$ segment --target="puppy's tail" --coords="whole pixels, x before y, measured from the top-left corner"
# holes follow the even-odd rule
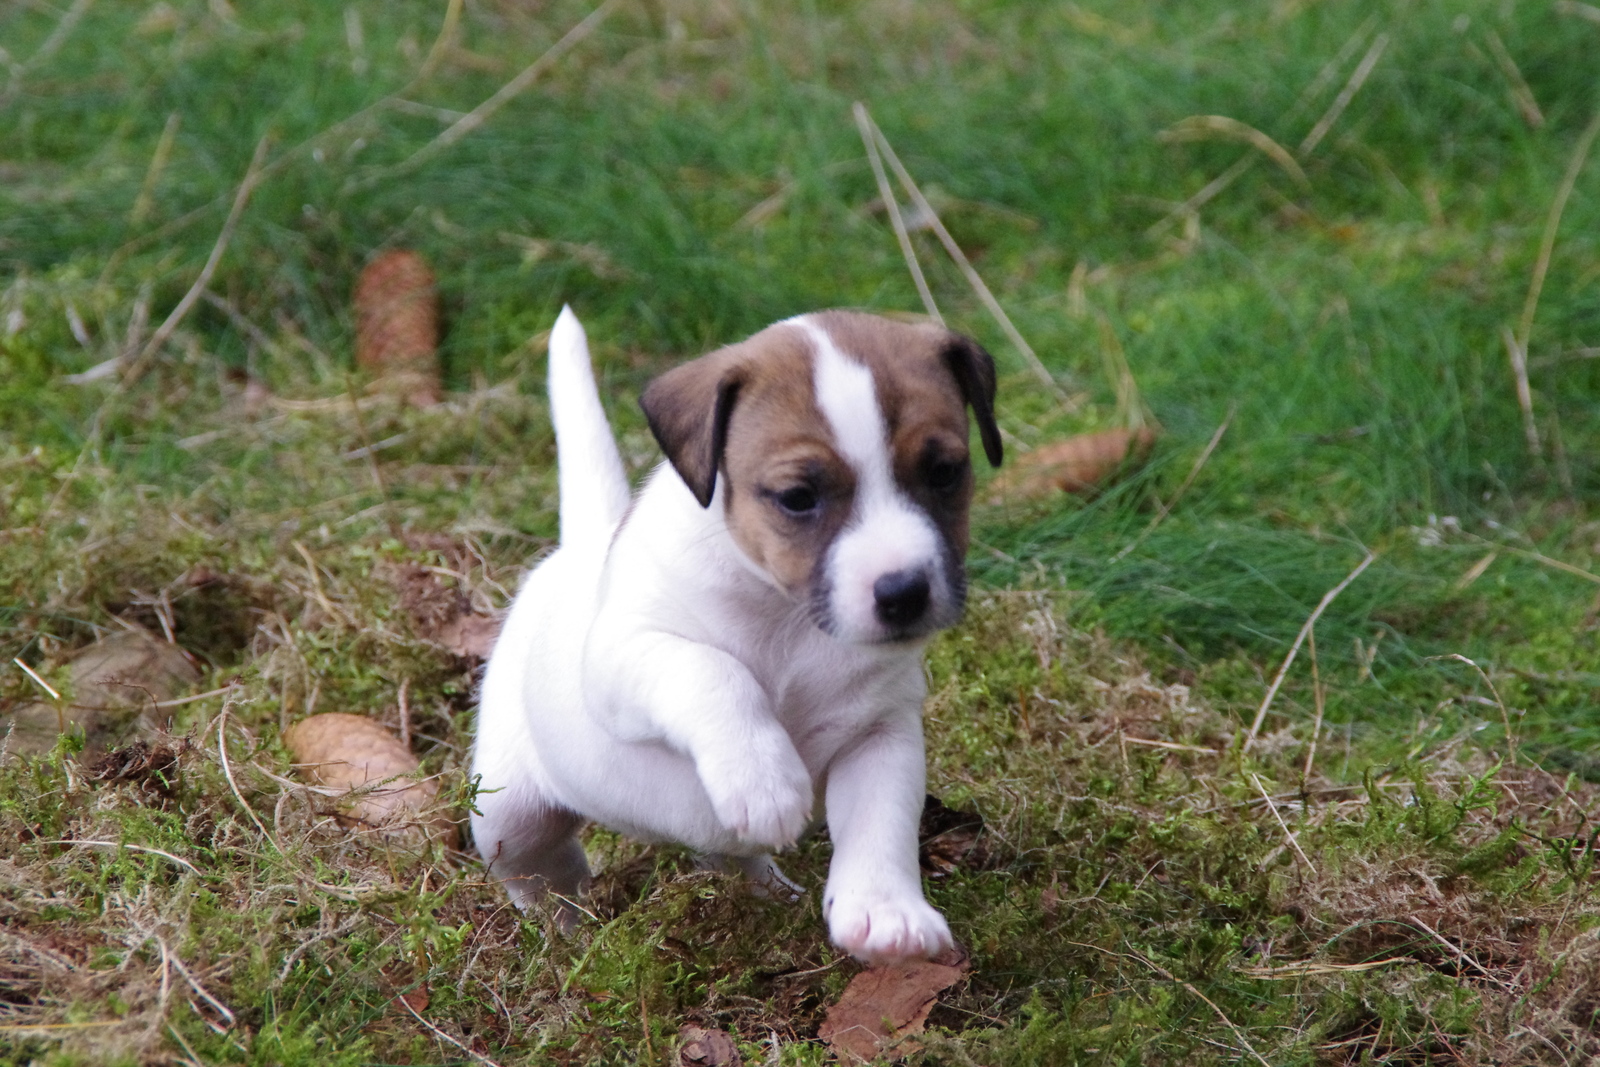
[[[595,384],[585,331],[570,307],[564,306],[550,334],[549,347],[548,391],[558,453],[560,543],[568,545],[605,537],[622,518],[631,498],[627,478]]]

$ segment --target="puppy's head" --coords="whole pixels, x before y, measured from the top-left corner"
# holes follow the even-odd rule
[[[640,400],[652,430],[670,462],[702,506],[710,506],[719,483],[730,534],[739,548],[775,585],[808,604],[819,627],[846,641],[871,644],[912,640],[955,622],[965,597],[964,559],[973,484],[967,416],[969,406],[977,421],[985,456],[998,467],[1003,453],[994,418],[995,371],[991,357],[972,340],[931,324],[908,325],[860,313],[829,311],[786,320],[744,341],[679,367],[652,381]]]

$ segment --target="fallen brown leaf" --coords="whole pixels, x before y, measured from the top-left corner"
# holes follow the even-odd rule
[[[919,862],[925,874],[935,878],[945,876],[958,868],[981,869],[989,863],[989,851],[983,837],[984,821],[976,812],[965,812],[952,809],[930,793],[925,799],[919,834]]]
[[[385,385],[403,394],[416,406],[430,406],[439,402],[441,389],[437,351],[439,328],[438,300],[434,275],[421,255],[409,250],[393,249],[380,254],[367,265],[358,279],[353,298],[357,323],[356,363],[379,376]]]
[[[856,975],[825,1017],[818,1034],[843,1063],[863,1063],[884,1055],[896,1059],[916,1049],[916,1044],[902,1039],[922,1031],[939,993],[961,981],[970,969],[970,960],[961,949],[939,960],[915,961],[869,968]]]
[[[1078,435],[1033,449],[1014,460],[1010,468],[988,485],[988,499],[991,504],[1040,498],[1056,492],[1083,493],[1099,487],[1128,463],[1141,460],[1154,442],[1156,434],[1146,426],[1135,430],[1121,429]]]
[[[679,1033],[680,1041],[678,1060],[680,1067],[742,1067],[743,1060],[732,1038],[726,1032],[689,1025],[682,1028]]]
[[[303,776],[319,786],[348,793],[343,802],[349,821],[404,835],[445,835],[447,840],[454,837],[454,825],[433,810],[437,804],[437,787],[433,781],[412,779],[420,764],[402,742],[379,723],[362,716],[343,713],[324,713],[306,718],[285,731],[283,738]]]
[[[395,581],[402,606],[410,617],[414,632],[421,639],[440,646],[458,657],[481,660],[487,659],[500,630],[500,618],[473,612],[469,598],[460,588],[446,584],[432,569],[416,564],[403,564],[395,570]]]

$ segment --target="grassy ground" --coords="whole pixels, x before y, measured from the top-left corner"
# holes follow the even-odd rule
[[[793,909],[749,899],[672,849],[643,850],[595,831],[597,920],[568,938],[512,914],[466,856],[348,833],[289,778],[279,729],[314,708],[397,721],[405,682],[416,751],[461,811],[475,663],[429,641],[404,592],[416,567],[490,611],[556,531],[539,336],[566,300],[586,319],[627,461],[642,472],[656,456],[632,400],[653,373],[777,318],[822,305],[917,309],[849,112],[862,99],[1070,399],[1043,389],[926,232],[913,233],[941,307],[1002,362],[1001,421],[1011,453],[1147,411],[1166,431],[1147,466],[1093,499],[983,505],[975,514],[974,609],[931,653],[930,788],[988,823],[981,847],[933,871],[929,891],[974,957],[972,978],[935,1011],[923,1062],[1576,1062],[1593,1055],[1600,986],[1591,830],[1600,757],[1594,564],[1600,416],[1600,167],[1576,170],[1558,227],[1549,223],[1600,101],[1591,72],[1600,12],[1581,4],[1010,4],[994,2],[625,3],[533,87],[459,142],[427,147],[590,10],[579,3],[470,2],[441,45],[442,4],[57,4],[36,0],[0,14],[0,650],[62,686],[72,652],[124,623],[172,632],[220,694],[172,709],[172,759],[103,765],[71,743],[0,769],[0,1062],[671,1062],[681,1023],[727,1028],[752,1062],[819,1063],[816,1023],[855,968],[828,949],[817,910],[827,842],[804,845],[789,870],[813,892]],[[387,400],[351,372],[353,278],[374,251],[399,245],[428,256],[445,296],[447,404],[420,412]],[[148,339],[196,281],[262,137],[267,167],[201,300],[130,385],[65,380]],[[1240,739],[1304,620],[1370,548],[1379,558],[1323,615],[1315,633],[1324,716],[1302,651],[1248,753]],[[1508,328],[1527,348],[1534,452],[1502,334]],[[1231,411],[1222,442],[1160,525],[1145,531]],[[0,670],[0,714],[39,698],[34,681]],[[1261,152],[1224,125],[1180,122],[1226,115],[1282,147]],[[1242,159],[1249,165],[1197,210],[1174,210]]]

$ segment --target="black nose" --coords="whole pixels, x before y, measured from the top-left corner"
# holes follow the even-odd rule
[[[921,569],[893,572],[876,579],[873,587],[876,614],[881,622],[891,627],[904,627],[918,620],[926,612],[930,598],[930,586],[926,573]]]

